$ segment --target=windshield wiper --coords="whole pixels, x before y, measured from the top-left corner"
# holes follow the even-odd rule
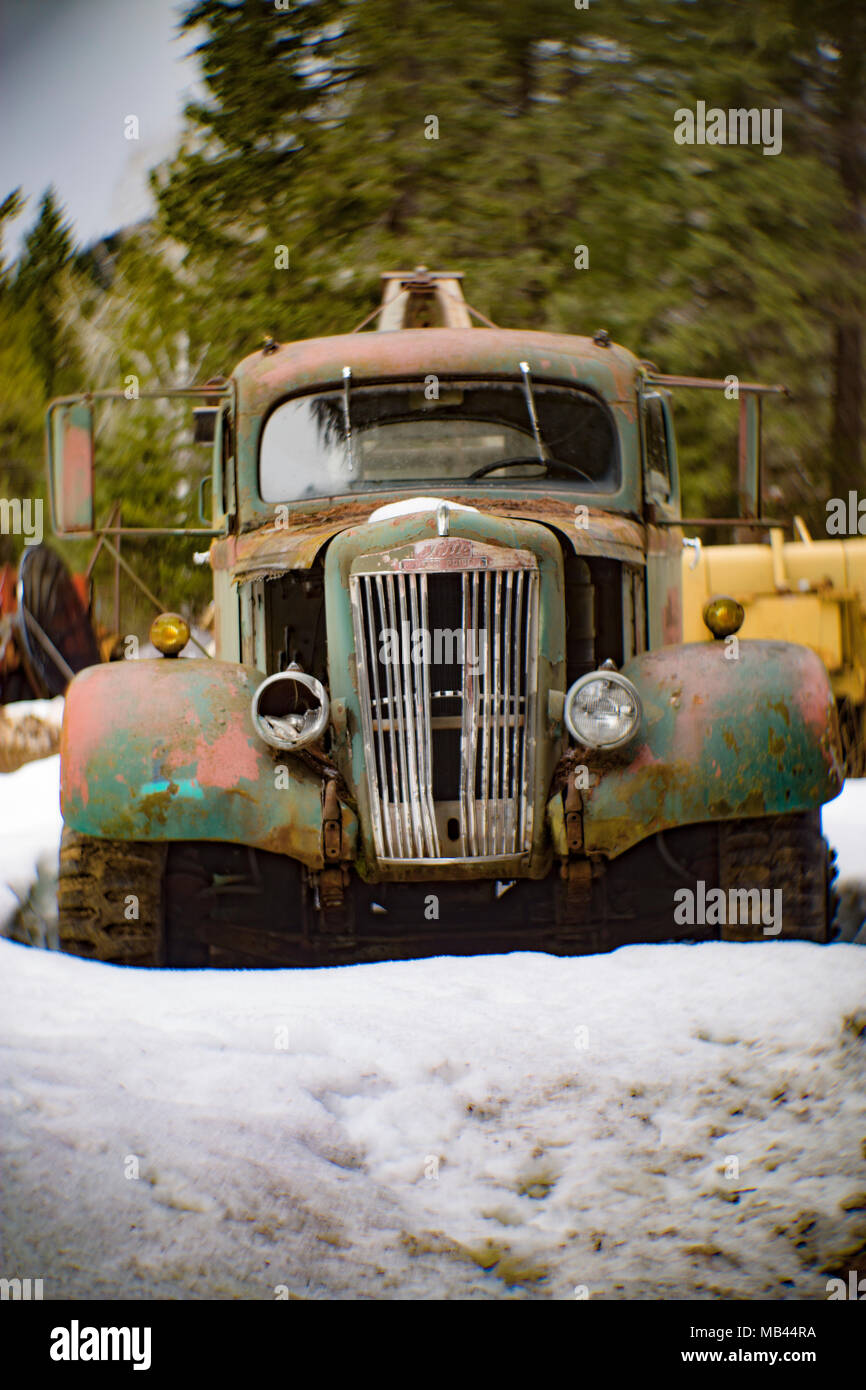
[[[577,475],[591,484],[595,481],[585,472],[576,465],[567,461],[557,459],[549,454],[541,459],[531,455],[512,457],[492,461],[479,467],[468,475],[469,479],[480,478],[501,468],[539,464],[543,465],[550,474],[554,475],[558,472]]]
[[[528,410],[540,462],[547,462],[547,451],[541,436],[528,362],[522,361],[519,365],[523,378],[524,391]]]
[[[343,367],[342,372],[344,386],[343,395],[343,407],[345,436],[348,458],[348,470],[351,474],[354,470],[354,458],[349,397],[349,391],[352,372],[348,365]]]

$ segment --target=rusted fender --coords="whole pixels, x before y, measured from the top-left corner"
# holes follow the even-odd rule
[[[614,857],[652,833],[679,825],[816,809],[839,794],[843,782],[833,693],[823,663],[809,648],[772,641],[739,641],[739,659],[726,659],[726,643],[670,645],[634,658],[622,668],[641,693],[644,709],[643,730],[622,760],[587,758],[590,786],[582,792],[584,849]],[[564,830],[558,810],[549,817],[557,852],[564,852]]]
[[[251,722],[250,701],[264,674],[249,666],[207,660],[159,660],[124,661],[88,668],[73,679],[67,694],[61,740],[61,807],[65,823],[75,830],[101,838],[138,841],[201,840],[239,843],[291,856],[314,870],[322,869],[322,781],[315,771],[291,755],[277,755],[260,740]],[[344,844],[355,847],[358,821],[351,810],[342,807]]]

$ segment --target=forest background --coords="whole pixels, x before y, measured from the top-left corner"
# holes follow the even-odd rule
[[[268,333],[281,340],[349,331],[379,303],[379,272],[417,265],[461,270],[470,304],[503,326],[588,334],[600,327],[664,371],[786,383],[792,400],[765,408],[766,508],[777,516],[803,515],[816,535],[825,535],[826,499],[864,486],[864,191],[866,187],[866,7],[841,0],[591,0],[583,9],[571,0],[291,0],[203,0],[184,9],[177,42],[197,51],[206,98],[186,109],[183,137],[172,159],[153,170],[154,216],[83,248],[51,189],[46,190],[16,260],[0,257],[0,497],[44,497],[44,408],[51,396],[95,386],[181,385],[226,373]],[[209,458],[192,444],[188,409],[142,403],[110,412],[99,437],[98,516],[120,497],[127,525],[198,523],[196,490]],[[686,513],[730,514],[735,503],[736,405],[700,393],[677,413]],[[677,110],[706,106],[781,110],[782,150],[766,156],[760,146],[680,145],[673,140]],[[191,564],[200,538],[123,543],[140,574],[172,606],[198,613],[209,596],[209,572]],[[0,227],[23,211],[20,190],[0,191]],[[78,570],[88,563],[85,542],[61,544],[46,536]],[[22,539],[0,535],[0,562],[16,560]],[[107,605],[111,568],[100,560],[97,598]]]

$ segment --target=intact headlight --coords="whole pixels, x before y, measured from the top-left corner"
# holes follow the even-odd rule
[[[628,679],[616,672],[601,671],[588,673],[575,682],[568,691],[565,699],[564,716],[568,730],[576,741],[591,749],[612,749],[627,743],[636,733],[641,723],[642,709],[639,693]]]

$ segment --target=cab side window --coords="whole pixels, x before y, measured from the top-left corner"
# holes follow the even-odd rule
[[[670,456],[665,416],[660,395],[651,395],[644,396],[644,430],[646,457],[646,476],[647,492],[663,499],[670,499],[672,487]]]

